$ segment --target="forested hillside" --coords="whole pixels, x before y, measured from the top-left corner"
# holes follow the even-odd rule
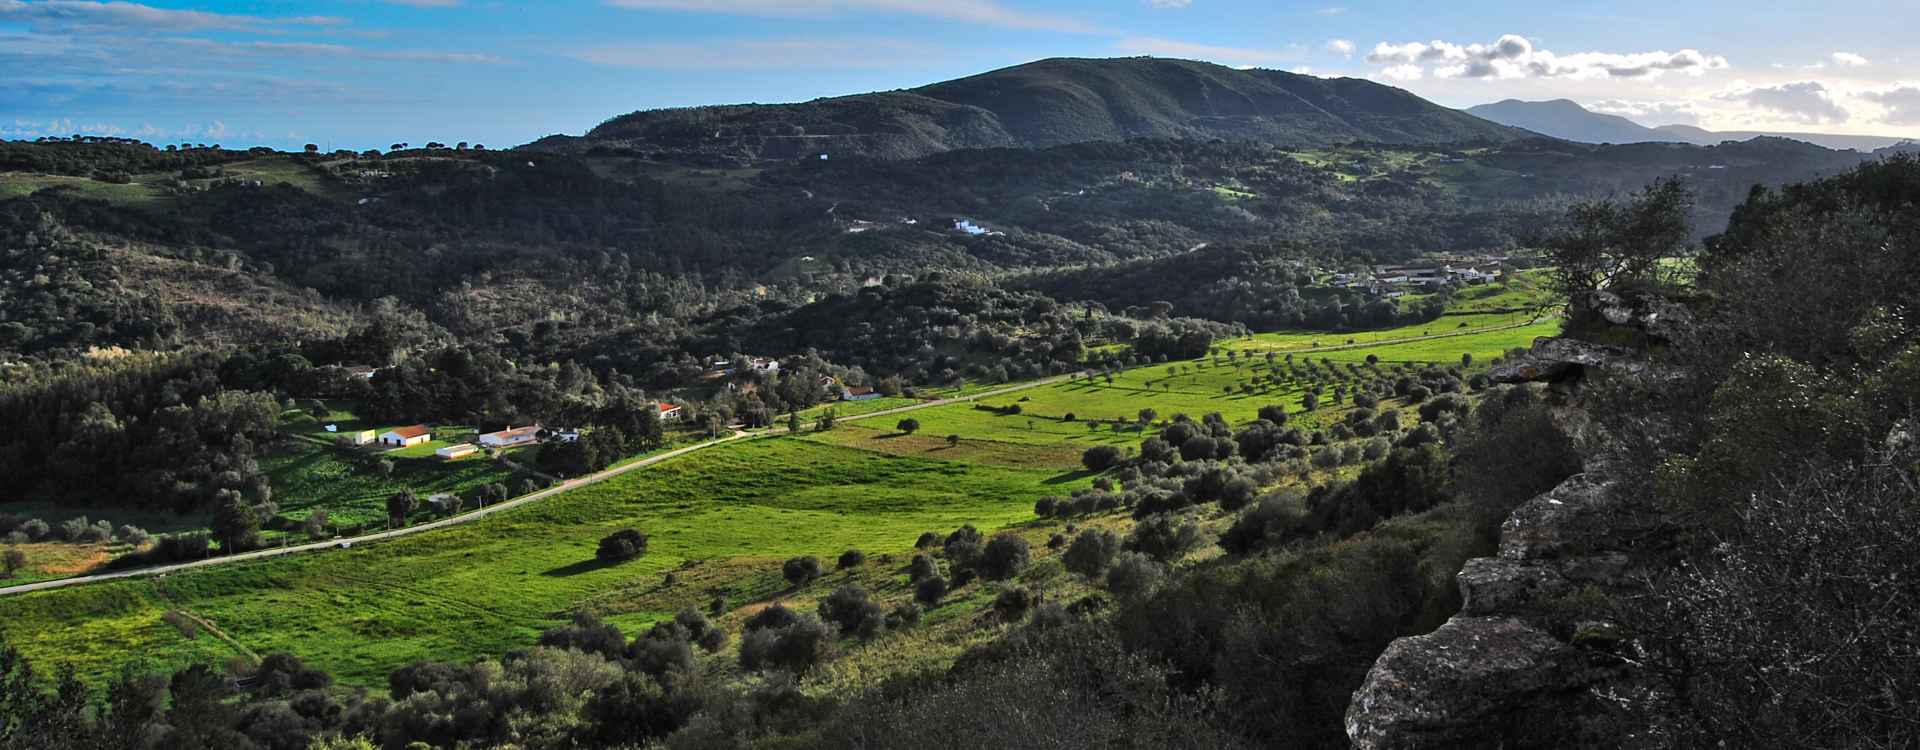
[[[1325,79],[1274,70],[1240,70],[1202,62],[1159,58],[1095,59],[1058,58],[1040,61],[910,90],[839,97],[795,104],[737,105],[637,112],[610,119],[579,138],[553,137],[532,145],[535,150],[578,151],[600,146],[721,158],[865,157],[899,159],[958,149],[1001,147],[1027,148],[1136,138],[1219,139],[1300,146],[1320,146],[1357,141],[1415,144],[1502,142],[1529,134],[1435,105],[1407,92],[1359,78]]]

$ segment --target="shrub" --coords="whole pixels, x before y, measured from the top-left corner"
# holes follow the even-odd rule
[[[818,604],[818,614],[822,620],[837,625],[842,632],[853,633],[863,638],[872,638],[884,625],[884,613],[879,605],[872,600],[864,589],[854,584],[842,585]]]
[[[1009,533],[996,536],[985,548],[976,567],[981,575],[990,580],[1003,580],[1019,574],[1027,565],[1030,559],[1030,551],[1028,541],[1017,535]]]
[[[797,621],[798,615],[783,605],[777,603],[764,608],[743,622],[743,630],[748,631],[767,629],[777,629],[786,627]]]
[[[624,528],[600,540],[596,555],[597,559],[606,562],[617,562],[635,559],[647,551],[648,539],[644,533],[632,528]]]
[[[1177,560],[1202,544],[1204,534],[1197,524],[1177,520],[1169,516],[1162,515],[1150,518],[1137,525],[1124,544],[1126,550],[1143,553],[1161,562]]]
[[[589,612],[577,612],[570,624],[543,631],[536,642],[540,645],[554,648],[575,650],[588,653],[596,653],[611,659],[620,659],[627,652],[627,643],[624,635],[618,627],[603,622]]]
[[[1091,579],[1098,579],[1104,574],[1114,558],[1122,549],[1122,540],[1112,531],[1089,529],[1081,532],[1063,556],[1063,563],[1066,569]]]
[[[44,521],[37,518],[32,518],[20,523],[17,531],[25,536],[28,541],[38,542],[46,538],[50,532],[50,526]]]
[[[842,553],[837,560],[837,568],[843,570],[858,567],[864,564],[866,559],[864,553],[856,549],[851,549]]]
[[[818,559],[811,556],[803,556],[789,559],[783,565],[782,572],[786,580],[795,587],[803,586],[818,578],[822,573],[822,569]]]
[[[1108,590],[1125,599],[1137,599],[1152,591],[1165,576],[1163,567],[1148,556],[1135,552],[1123,552],[1115,557],[1113,564],[1107,569],[1106,582]]]
[[[993,604],[994,611],[1003,621],[1016,622],[1023,618],[1036,602],[1037,598],[1032,592],[1023,587],[1008,587],[1000,591]]]
[[[1054,533],[1049,536],[1047,544],[1047,549],[1057,549],[1068,544],[1068,539],[1064,534],[1058,533]]]
[[[917,549],[928,549],[938,544],[940,537],[933,532],[923,532],[917,539],[914,546]]]
[[[902,602],[886,615],[886,627],[890,629],[899,629],[913,626],[918,624],[922,615],[922,611],[920,607],[912,602]]]
[[[948,582],[937,574],[919,581],[915,589],[915,600],[928,606],[937,606],[948,591]]]
[[[1120,463],[1122,455],[1118,448],[1111,446],[1096,446],[1086,450],[1082,457],[1082,463],[1088,470],[1096,472],[1103,472]]]
[[[830,654],[834,638],[833,629],[812,615],[803,615],[784,627],[752,630],[742,638],[739,659],[742,667],[755,672],[776,667],[801,674],[821,662]]]
[[[1047,496],[1039,499],[1035,504],[1035,511],[1036,515],[1043,518],[1052,517],[1057,513],[1060,502],[1060,498],[1053,496]]]
[[[917,582],[939,574],[939,568],[932,558],[924,554],[916,554],[912,559],[909,565],[908,572],[910,582]]]

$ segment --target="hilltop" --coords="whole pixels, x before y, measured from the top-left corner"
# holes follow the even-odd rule
[[[555,136],[529,146],[541,150],[582,150],[596,146],[752,158],[790,158],[814,154],[907,158],[956,149],[996,147],[1038,147],[1144,137],[1254,141],[1303,146],[1369,141],[1399,144],[1502,142],[1530,135],[1434,104],[1403,90],[1360,79],[1316,77],[1266,69],[1241,70],[1195,61],[1143,57],[1120,59],[1048,59],[909,90],[863,94],[788,104],[746,104],[635,112],[613,118],[578,138]]]

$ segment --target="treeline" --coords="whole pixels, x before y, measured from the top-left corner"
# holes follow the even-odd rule
[[[1289,244],[1232,243],[1208,247],[1163,258],[1145,259],[1103,266],[1043,271],[1006,281],[1011,288],[1036,291],[1060,300],[1090,300],[1137,315],[1161,305],[1180,315],[1243,324],[1253,329],[1302,328],[1334,331],[1398,326],[1433,320],[1443,312],[1448,301],[1445,294],[1432,296],[1404,313],[1391,299],[1368,299],[1357,292],[1338,291],[1308,296],[1303,291],[1316,285],[1308,265],[1316,256],[1305,247]]]
[[[181,149],[172,145],[162,149],[143,142],[119,139],[85,137],[78,140],[62,139],[45,139],[30,142],[0,140],[0,171],[22,171],[75,176],[124,175],[178,170],[193,167],[226,163],[250,158],[250,152],[212,147]]]
[[[0,471],[19,493],[57,498],[77,505],[110,504],[120,507],[161,508],[182,512],[209,509],[224,492],[238,493],[261,503],[269,499],[271,491],[254,458],[272,440],[280,405],[270,394],[224,389],[219,376],[223,357],[207,353],[142,356],[132,361],[69,365],[57,372],[0,387],[0,420],[10,427],[0,438]]]

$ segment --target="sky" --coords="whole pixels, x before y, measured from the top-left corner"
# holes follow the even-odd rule
[[[781,102],[916,86],[1049,57],[1168,56],[1321,75],[1370,78],[1457,108],[1504,99],[1566,98],[1651,125],[1684,124],[1716,129],[1920,136],[1920,3],[1913,0],[1569,0],[1513,2],[1486,0],[552,0],[524,2],[485,0],[0,0],[0,139],[83,133],[186,143],[365,149],[437,141],[513,146],[555,133],[579,134],[611,116],[642,109],[736,102]]]

